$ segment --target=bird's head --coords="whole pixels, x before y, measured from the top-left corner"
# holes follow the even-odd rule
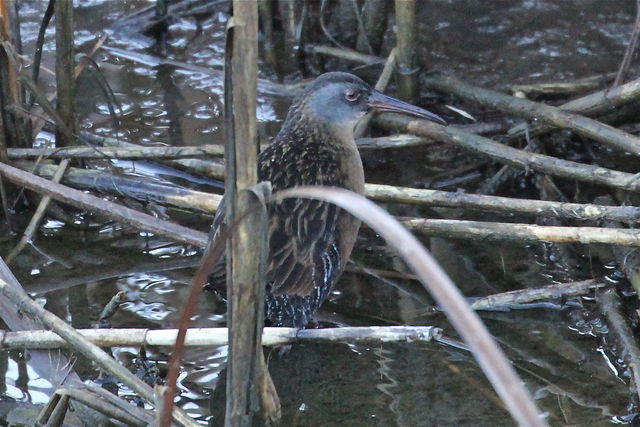
[[[331,129],[338,134],[351,136],[355,125],[364,115],[371,111],[385,111],[403,113],[426,119],[443,124],[447,124],[442,118],[428,111],[384,94],[372,88],[361,79],[351,74],[342,72],[331,72],[320,75],[305,89],[298,102],[303,109],[303,113],[311,117],[325,128]]]

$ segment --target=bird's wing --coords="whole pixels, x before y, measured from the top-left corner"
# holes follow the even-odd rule
[[[322,257],[337,238],[338,208],[331,204],[315,200],[303,199],[288,199],[274,205],[270,210],[269,221],[269,252],[267,270],[267,283],[272,294],[281,294],[305,296],[311,294],[315,289],[325,279],[323,271],[327,269],[322,262]]]
[[[266,279],[270,292],[275,295],[281,294],[305,296],[311,294],[324,278],[325,271],[337,266],[323,266],[322,256],[337,239],[338,210],[334,205],[314,200],[302,199],[288,199],[269,207],[268,232],[269,251],[267,260]],[[209,276],[208,287],[224,293],[226,286],[226,257],[221,257]],[[226,198],[223,198],[214,219],[209,238],[215,241],[226,226],[225,203]]]
[[[214,267],[208,278],[208,282],[207,287],[219,292],[226,293],[226,256],[222,256],[218,261]],[[208,238],[209,242],[215,242],[226,227],[226,198],[223,197],[217,209]]]

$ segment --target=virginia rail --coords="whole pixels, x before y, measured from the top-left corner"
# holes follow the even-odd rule
[[[362,163],[354,138],[354,126],[370,110],[405,113],[438,122],[445,123],[440,117],[428,111],[383,94],[373,89],[361,79],[351,74],[340,72],[324,73],[314,80],[292,104],[282,128],[273,141],[258,157],[258,176],[260,181],[270,181],[274,192],[292,187],[316,185],[345,188],[360,194],[364,194],[364,176]],[[330,203],[304,199],[288,199],[268,206],[268,261],[266,271],[266,323],[273,326],[304,327],[332,290],[351,254],[361,222]],[[208,288],[224,294],[226,275],[225,261],[221,260],[210,275]],[[215,237],[224,225],[225,211],[224,198],[213,222],[212,235]]]

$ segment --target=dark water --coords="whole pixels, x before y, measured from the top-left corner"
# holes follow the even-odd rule
[[[283,403],[284,425],[344,426],[509,425],[514,423],[472,357],[464,351],[431,344],[384,344],[373,347],[357,345],[297,345],[284,354],[272,350],[268,363]],[[421,40],[420,61],[428,68],[450,71],[471,82],[488,87],[501,87],[515,83],[564,80],[617,70],[635,15],[635,1],[496,1],[424,0],[420,18]],[[103,306],[117,291],[126,291],[129,300],[113,318],[113,327],[174,327],[197,260],[197,249],[79,214],[76,225],[47,220],[34,246],[26,249],[12,267],[22,284],[53,311],[77,326],[91,327]],[[102,92],[89,74],[80,79],[77,98],[81,127],[98,135],[119,136],[128,142],[185,145],[222,142],[222,79],[215,71],[222,69],[226,6],[216,13],[171,23],[167,58],[214,70],[210,73],[145,60],[142,54],[158,57],[149,40],[135,31],[116,31],[94,58],[121,104],[120,123],[115,127]],[[629,402],[628,386],[616,376],[616,366],[602,346],[598,318],[591,318],[588,309],[541,308],[483,315],[552,425],[596,425],[620,422]],[[554,252],[540,245],[477,243],[424,239],[465,294],[470,297],[576,279],[563,263],[555,262]],[[365,274],[345,273],[338,288],[320,312],[318,318],[341,325],[402,324],[442,326],[447,335],[456,335],[443,316],[426,309],[431,300],[414,281],[395,279],[401,290]],[[437,154],[425,148],[363,153],[368,182],[426,187],[450,176],[459,167],[477,161],[456,148],[439,146]],[[217,387],[227,351],[223,348],[189,350],[181,381],[180,405],[203,421],[221,422],[224,388]],[[99,35],[119,19],[155,2],[94,0],[76,4],[77,49],[86,53]],[[24,364],[13,353],[8,362],[5,398],[44,404],[52,390],[47,383],[30,373],[28,392],[24,387]],[[366,230],[362,232],[353,258],[358,266],[406,272],[406,268],[379,238]],[[265,139],[274,135],[290,102],[289,96],[261,94],[259,100],[260,132]],[[25,1],[20,9],[25,53],[31,55],[45,2]],[[211,296],[201,302],[196,326],[223,326],[225,308]],[[210,217],[132,204],[201,230],[208,229]],[[389,204],[393,214],[434,217],[444,212]],[[49,30],[43,66],[54,69],[54,31]],[[445,190],[473,189],[485,177],[471,174],[462,184],[444,185]],[[116,357],[126,363],[136,356],[137,348],[113,349]],[[149,350],[149,357],[165,369],[166,350]],[[6,254],[16,242],[0,240],[0,254]],[[331,65],[348,71],[350,64],[327,62]],[[44,87],[52,87],[52,77],[44,73]],[[364,76],[375,76],[379,69],[363,69]],[[51,136],[43,134],[40,143],[46,143]],[[115,49],[128,52],[134,61]]]

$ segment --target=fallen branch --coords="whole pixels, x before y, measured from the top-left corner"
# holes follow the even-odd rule
[[[390,128],[400,128],[402,132],[407,132],[422,136],[435,138],[461,146],[469,150],[503,163],[525,169],[529,169],[565,178],[622,189],[628,191],[640,192],[640,175],[621,172],[597,166],[589,165],[560,159],[550,156],[528,152],[497,143],[487,138],[465,132],[454,126],[446,127],[423,120],[410,118],[392,113],[385,113],[378,118],[378,123]]]
[[[160,220],[154,217],[96,197],[47,180],[0,162],[0,174],[15,183],[42,194],[51,196],[52,198],[77,207],[91,211],[115,220],[138,228],[169,237],[177,241],[185,242],[204,247],[207,241],[207,234],[165,221]]]
[[[400,222],[413,232],[418,234],[455,239],[488,240],[565,243],[574,243],[591,244],[596,243],[635,246],[640,246],[640,235],[637,230],[589,227],[540,226],[536,225],[507,223],[436,219],[410,218],[399,218]]]
[[[483,310],[502,310],[509,309],[520,304],[524,304],[536,302],[543,300],[557,300],[563,298],[579,296],[589,293],[594,289],[610,286],[611,285],[601,280],[591,279],[585,281],[565,283],[537,288],[524,289],[496,294],[485,297],[479,298],[471,303],[471,308],[478,311]]]
[[[181,147],[165,146],[140,146],[113,148],[114,147],[94,147],[72,146],[57,148],[9,148],[7,154],[10,159],[21,159],[42,157],[46,158],[61,159],[128,159],[132,160],[139,159],[171,159],[210,156],[223,156],[225,147],[217,145],[203,145],[201,146],[185,146]]]
[[[509,88],[514,96],[523,97],[517,95],[539,94],[561,96],[559,95],[567,96],[585,92],[590,90],[594,90],[610,82],[615,79],[616,73],[607,73],[605,74],[590,76],[566,82],[567,81],[525,84],[511,85]]]
[[[365,195],[370,199],[381,202],[403,203],[428,206],[436,206],[491,211],[510,215],[516,213],[575,220],[613,220],[625,222],[635,222],[640,221],[640,207],[630,206],[606,206],[594,204],[565,203],[559,202],[491,196],[425,189],[420,189],[374,184],[366,184]]]
[[[28,296],[24,291],[12,288],[4,280],[0,279],[0,293],[13,302],[19,311],[39,319],[47,327],[53,330],[67,341],[73,349],[93,361],[102,369],[121,381],[138,394],[149,403],[153,403],[154,399],[153,390],[132,373],[98,347],[88,342],[70,326],[64,321],[46,310]],[[196,426],[199,425],[178,408],[174,408],[173,415],[175,420],[186,426]]]
[[[430,88],[443,92],[452,94],[460,98],[504,111],[514,115],[561,128],[568,128],[579,134],[609,146],[629,152],[635,155],[640,155],[640,138],[583,116],[554,107],[524,99],[514,97],[490,90],[472,86],[456,78],[439,74],[431,74],[424,79],[425,84]]]
[[[216,194],[207,193],[156,182],[138,177],[120,176],[101,171],[76,168],[69,168],[61,180],[65,184],[78,188],[91,190],[129,197],[144,202],[155,202],[175,207],[195,210],[208,213],[215,213],[222,197]],[[58,168],[54,165],[41,164],[34,168],[33,163],[18,163],[17,166],[26,171],[30,171],[44,178],[50,179]]]
[[[367,65],[377,65],[385,63],[385,59],[374,55],[364,54],[354,50],[343,48],[339,48],[322,45],[309,45],[308,48],[314,53],[330,56],[340,59],[356,62]]]
[[[304,329],[273,327],[263,328],[262,345],[267,346],[288,345],[307,341],[319,342],[368,343],[430,341],[439,337],[442,329],[429,326],[392,326],[388,327],[349,327],[318,329]],[[101,347],[152,346],[174,346],[178,329],[151,330],[145,329],[81,329],[76,331],[86,340]],[[68,343],[54,332],[45,330],[31,330],[33,331],[5,332],[0,338],[0,348],[5,349],[29,348],[50,349],[68,347]],[[192,328],[187,330],[184,346],[219,346],[228,345],[228,328]]]

